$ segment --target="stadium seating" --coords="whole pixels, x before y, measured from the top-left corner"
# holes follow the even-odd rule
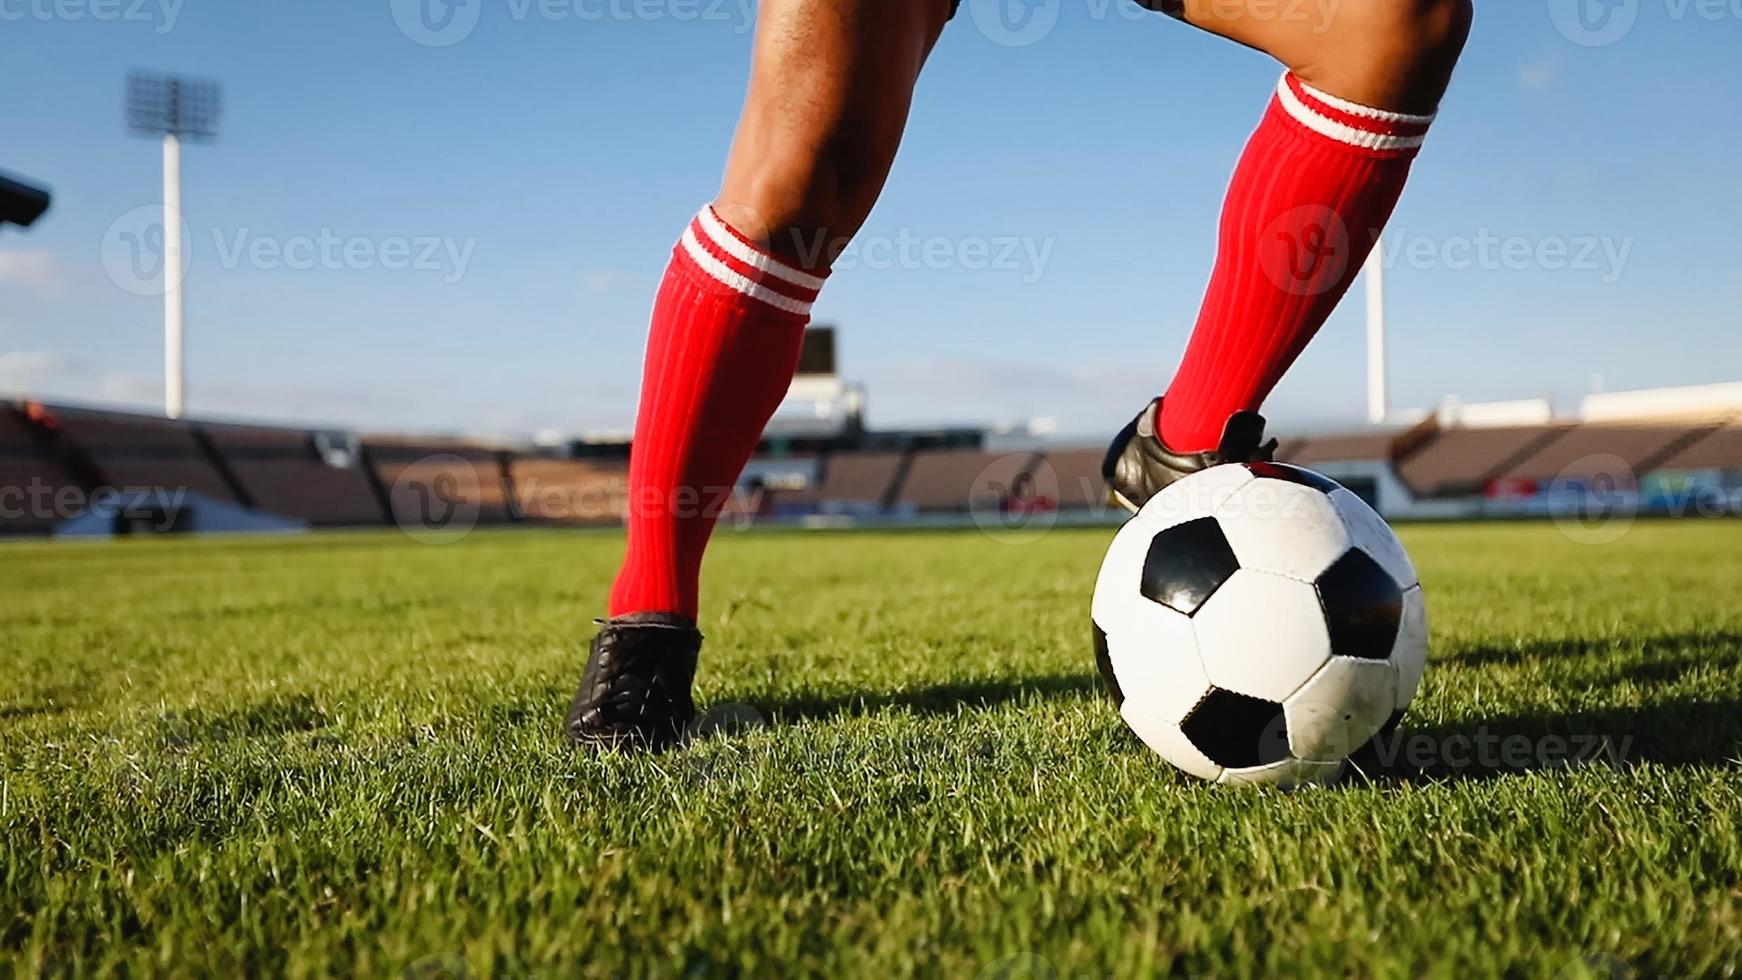
[[[995,507],[1016,488],[1020,477],[1031,474],[1037,457],[1029,453],[996,454],[970,450],[945,450],[914,455],[897,497],[897,503],[911,507],[920,513],[962,513],[977,507]]]
[[[1344,436],[1325,436],[1290,440],[1278,447],[1277,460],[1309,468],[1333,462],[1372,461],[1385,461],[1391,459],[1396,432],[1387,430]]]
[[[1742,425],[1730,425],[1702,431],[1698,437],[1681,446],[1657,463],[1656,468],[1667,471],[1694,471],[1717,470],[1742,471]]]
[[[86,498],[85,490],[66,468],[45,452],[22,412],[15,406],[0,404],[0,534],[39,534],[48,532],[60,520],[73,516],[81,509]]]
[[[622,522],[627,506],[627,467],[624,463],[529,457],[517,457],[510,462],[510,475],[518,511],[529,521],[570,525],[594,525]]]
[[[402,527],[424,526],[448,521],[454,508],[469,522],[502,524],[515,516],[504,452],[465,442],[440,440],[399,440],[388,437],[373,437],[363,441],[363,456],[374,469],[386,493],[392,518]]]
[[[1581,478],[1603,474],[1617,476],[1614,460],[1618,459],[1635,472],[1650,468],[1656,461],[1674,452],[1676,447],[1698,437],[1700,430],[1682,426],[1581,425],[1568,430],[1561,437],[1545,443],[1498,475],[1500,479],[1546,482],[1559,478]]]
[[[192,424],[159,418],[80,409],[55,408],[46,410],[41,421],[68,443],[67,449],[90,463],[102,485],[132,493],[148,491],[173,496],[179,491],[191,491],[225,503],[246,503],[236,491],[233,481],[215,465]]]
[[[370,526],[387,522],[426,527],[452,513],[471,523],[529,522],[575,526],[621,524],[628,504],[626,460],[522,454],[460,440],[373,437],[358,444],[347,435],[288,428],[172,421],[134,414],[0,402],[0,534],[46,533],[80,514],[100,488],[196,493],[209,499],[316,527]],[[1487,494],[1529,493],[1558,477],[1591,477],[1614,469],[1605,460],[1618,458],[1642,478],[1651,472],[1742,471],[1742,423],[1711,422],[1441,428],[1431,419],[1411,429],[1283,439],[1277,458],[1329,472],[1355,487],[1349,465],[1389,466],[1418,499],[1453,503]],[[723,516],[731,520],[825,518],[883,520],[958,515],[1006,507],[1016,495],[1048,508],[1093,515],[1108,514],[1100,471],[1102,449],[1086,448],[1000,454],[974,449],[936,448],[766,456],[752,464],[745,481],[763,492],[733,497]],[[35,488],[35,506],[10,506],[26,488]]]
[[[1035,467],[1036,493],[1045,496],[1052,496],[1060,510],[1071,511],[1089,510],[1101,511],[1107,508],[1107,491],[1101,472],[1104,449],[1050,451],[1044,454],[1045,465]]]
[[[205,426],[204,431],[253,506],[276,515],[293,518],[318,527],[359,526],[384,523],[388,517],[381,498],[360,461],[347,466],[332,466],[318,454],[310,433],[300,430],[260,428],[240,426]]]
[[[1489,480],[1507,471],[1517,461],[1536,452],[1566,433],[1566,426],[1542,426],[1501,428],[1460,428],[1441,431],[1422,447],[1399,462],[1396,468],[1399,477],[1417,496],[1434,497],[1480,494]]]
[[[824,463],[823,474],[814,494],[820,505],[853,508],[884,508],[892,503],[908,459],[907,454],[896,452],[844,452],[831,455]]]

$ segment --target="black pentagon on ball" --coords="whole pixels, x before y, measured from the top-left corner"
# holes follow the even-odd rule
[[[1289,482],[1315,489],[1327,495],[1343,487],[1339,484],[1322,475],[1300,467],[1279,463],[1260,461],[1245,464],[1247,469],[1260,478]]]
[[[1393,652],[1403,612],[1403,589],[1387,571],[1362,550],[1351,549],[1321,575],[1315,585],[1326,618],[1333,655],[1370,660],[1388,660]]]
[[[1285,761],[1290,753],[1284,710],[1281,704],[1220,689],[1213,689],[1193,709],[1181,725],[1181,730],[1196,748],[1214,763],[1228,769],[1243,769]]]
[[[1099,673],[1106,685],[1116,707],[1122,706],[1124,697],[1112,665],[1106,633],[1096,624],[1092,623],[1095,660]]]
[[[1239,570],[1239,563],[1218,522],[1213,518],[1200,518],[1167,529],[1155,535],[1151,542],[1142,572],[1141,593],[1151,600],[1189,616],[1193,614],[1230,578]]]

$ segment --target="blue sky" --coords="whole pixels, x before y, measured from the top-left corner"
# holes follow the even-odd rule
[[[422,429],[512,432],[622,428],[632,419],[647,307],[674,236],[715,189],[749,61],[749,0],[466,0],[443,32],[416,17],[415,0],[0,0],[0,167],[52,184],[55,209],[30,233],[0,233],[0,385],[67,399],[159,403],[161,299],[131,292],[126,250],[160,196],[160,148],[125,135],[120,104],[129,67],[215,76],[227,87],[222,140],[187,150],[189,401],[191,412]],[[1211,261],[1217,210],[1228,173],[1278,74],[1267,60],[1116,0],[968,0],[927,68],[897,171],[855,254],[824,293],[817,319],[842,325],[844,372],[868,385],[873,425],[1054,416],[1066,433],[1111,429],[1166,382],[1187,336]],[[1392,229],[1393,390],[1398,405],[1551,395],[1570,409],[1598,375],[1609,389],[1742,378],[1738,160],[1742,0],[1610,0],[1579,21],[1575,0],[1482,0],[1466,61]],[[1269,403],[1278,428],[1320,427],[1358,419],[1364,406],[1361,304],[1347,303]],[[1033,17],[1020,32],[994,17],[1000,4]]]

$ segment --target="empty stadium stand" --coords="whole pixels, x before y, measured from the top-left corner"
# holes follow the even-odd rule
[[[402,527],[433,526],[448,522],[457,508],[462,520],[478,523],[503,523],[517,517],[507,464],[509,453],[461,441],[433,440],[399,440],[389,437],[371,437],[362,442],[363,457],[374,470],[384,490],[393,520]]]
[[[1400,461],[1396,467],[1399,478],[1418,496],[1437,497],[1480,494],[1490,480],[1508,471],[1512,466],[1565,435],[1567,426],[1488,428],[1460,428],[1441,431],[1416,451]]]
[[[1583,425],[1569,429],[1560,437],[1545,443],[1498,475],[1502,479],[1544,482],[1560,478],[1581,478],[1602,475],[1617,476],[1614,460],[1619,460],[1635,473],[1652,468],[1657,462],[1673,454],[1678,447],[1698,439],[1705,431],[1684,426],[1646,425]]]
[[[316,527],[359,526],[383,523],[388,520],[385,503],[360,459],[351,459],[347,465],[335,465],[320,454],[309,431],[219,425],[203,427],[206,436],[252,506],[272,514],[296,519]]]
[[[1742,471],[1742,425],[1732,425],[1704,430],[1698,438],[1679,448],[1658,463],[1658,469],[1672,471],[1698,471],[1717,470]]]
[[[1037,457],[1029,453],[997,454],[971,450],[951,450],[916,454],[912,460],[897,496],[897,503],[910,506],[920,513],[963,513],[978,507],[995,507],[1018,488],[1020,478],[1031,474]]]
[[[1397,433],[1389,430],[1342,436],[1324,436],[1289,440],[1278,448],[1277,460],[1309,468],[1332,462],[1367,461],[1383,461],[1391,459]]]
[[[85,527],[113,518],[115,532],[260,527],[354,527],[396,523],[410,530],[439,528],[450,515],[471,524],[518,522],[558,526],[620,525],[629,506],[625,452],[561,457],[529,448],[517,451],[460,440],[376,437],[360,441],[349,433],[221,423],[193,423],[94,409],[0,402],[0,534],[86,533]],[[1742,423],[1717,421],[1445,427],[1432,415],[1410,429],[1284,439],[1279,459],[1323,470],[1392,515],[1441,517],[1523,512],[1555,489],[1554,480],[1612,474],[1616,457],[1642,479],[1653,473],[1690,475],[1703,486],[1730,487],[1742,479]],[[826,450],[823,456],[782,446],[753,462],[723,515],[730,520],[817,520],[826,524],[937,519],[1018,507],[1065,511],[1094,520],[1118,517],[1105,502],[1100,447],[998,453],[910,442],[892,450]],[[107,489],[168,492],[155,503],[90,506]],[[174,499],[179,490],[198,495],[191,509]]]
[[[626,464],[581,460],[529,457],[516,457],[509,463],[511,481],[518,511],[527,520],[542,523],[569,525],[595,525],[621,522],[627,506],[627,468]]]
[[[62,450],[88,464],[102,486],[135,493],[146,491],[174,496],[179,491],[191,491],[225,503],[249,503],[235,485],[233,479],[215,464],[194,426],[184,422],[136,415],[57,407],[37,410],[36,423],[56,434],[65,443]]]
[[[38,433],[28,421],[22,409],[9,404],[0,404],[0,535],[45,534],[60,521],[76,515],[84,506],[87,488],[47,452]]]
[[[1107,507],[1106,486],[1101,474],[1101,467],[1105,453],[1102,449],[1047,451],[1043,457],[1045,465],[1035,466],[1036,493],[1052,497],[1061,511],[1086,510],[1101,511]]]
[[[832,454],[823,464],[823,476],[814,493],[820,505],[832,505],[848,508],[884,508],[893,504],[909,458],[907,454],[896,452],[845,452]]]

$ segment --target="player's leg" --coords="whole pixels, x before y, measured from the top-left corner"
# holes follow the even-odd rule
[[[952,0],[763,0],[760,6],[749,90],[720,195],[694,219],[677,245],[654,305],[629,474],[628,551],[610,595],[609,618],[599,633],[566,726],[570,737],[583,742],[661,743],[675,737],[694,714],[689,689],[701,638],[695,627],[701,560],[718,515],[791,381],[809,313],[840,245],[856,233],[879,195],[901,138],[915,81],[950,12]]]
[[[1235,172],[1223,212],[1216,265],[1184,359],[1164,398],[1148,407],[1115,441],[1104,469],[1116,497],[1135,507],[1173,479],[1216,462],[1262,455],[1261,403],[1343,298],[1390,217],[1467,38],[1471,15],[1470,0],[1343,0],[1331,5],[1276,3],[1272,0],[1188,0],[1165,7],[1152,5],[1203,29],[1269,53],[1288,68]]]

